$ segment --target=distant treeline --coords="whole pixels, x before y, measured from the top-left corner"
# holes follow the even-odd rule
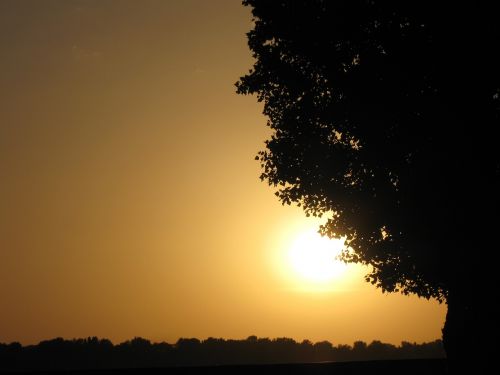
[[[67,340],[60,338],[42,341],[37,345],[22,346],[18,343],[4,344],[0,343],[0,371],[27,370],[100,369],[107,368],[138,368],[192,365],[255,364],[319,362],[324,361],[352,361],[429,358],[444,358],[445,354],[440,340],[421,344],[402,342],[400,346],[374,341],[369,344],[361,341],[355,342],[353,346],[347,345],[333,345],[329,342],[325,341],[315,343],[305,340],[299,343],[289,338],[281,338],[271,339],[251,336],[244,340],[227,340],[219,338],[209,338],[203,341],[193,338],[181,338],[174,344],[162,343],[152,343],[145,339],[137,337],[131,340],[115,345],[109,340],[95,337]]]

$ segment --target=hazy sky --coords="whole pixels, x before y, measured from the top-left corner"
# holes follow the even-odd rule
[[[440,337],[446,307],[435,302],[397,295],[385,295],[362,280],[363,269],[353,267],[329,283],[316,284],[300,278],[292,269],[287,254],[299,236],[319,223],[305,218],[299,207],[282,207],[267,185],[259,181],[259,166],[254,157],[269,133],[256,98],[235,95],[234,82],[253,65],[244,34],[251,29],[251,15],[239,0],[190,1],[144,0],[32,0],[0,0],[0,342],[35,343],[45,338],[101,336],[119,342],[139,335],[154,341],[174,342],[180,337],[244,338],[250,335],[331,341],[335,344],[377,339],[388,342],[433,340]]]

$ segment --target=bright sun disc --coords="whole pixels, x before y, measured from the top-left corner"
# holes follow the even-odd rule
[[[293,271],[303,279],[311,282],[320,283],[325,283],[341,277],[347,268],[347,265],[337,259],[343,247],[344,241],[340,240],[334,240],[321,236],[316,229],[314,229],[300,233],[293,242],[288,252],[288,259]]]

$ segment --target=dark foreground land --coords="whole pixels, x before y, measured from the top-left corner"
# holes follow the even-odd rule
[[[417,359],[411,360],[365,361],[359,362],[337,362],[294,364],[252,365],[195,366],[182,366],[176,367],[120,369],[64,371],[38,371],[22,372],[24,374],[63,374],[86,375],[114,375],[119,374],[134,375],[138,374],[155,375],[181,375],[214,374],[224,375],[235,374],[259,374],[324,375],[328,374],[337,375],[359,374],[368,375],[374,375],[379,374],[384,375],[401,374],[406,375],[419,374],[446,374],[446,359]],[[9,374],[20,374],[21,372],[9,372]]]

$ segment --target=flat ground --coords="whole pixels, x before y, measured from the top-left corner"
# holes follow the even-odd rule
[[[292,364],[264,365],[213,366],[199,367],[180,367],[128,369],[98,370],[60,371],[48,372],[44,371],[34,372],[30,372],[30,374],[59,374],[68,373],[76,375],[111,375],[120,374],[133,375],[137,374],[156,375],[184,375],[207,374],[219,374],[224,375],[235,374],[239,375],[254,374],[324,375],[328,374],[339,375],[355,374],[366,375],[379,375],[400,374],[404,375],[421,374],[429,375],[434,374],[446,374],[446,361],[441,359],[432,359],[428,360],[403,360],[381,361],[322,363]]]

